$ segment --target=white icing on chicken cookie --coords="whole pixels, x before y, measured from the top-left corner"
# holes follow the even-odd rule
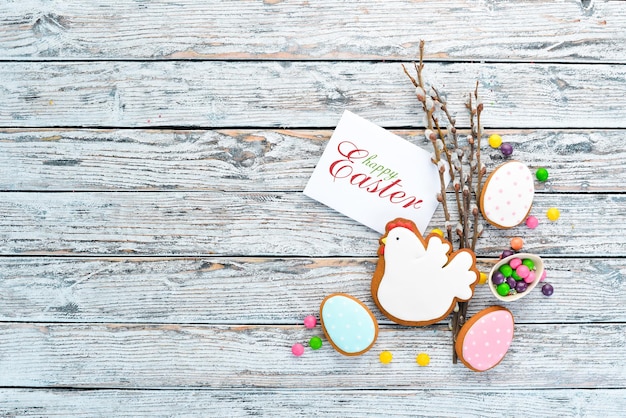
[[[470,250],[462,250],[451,254],[451,243],[432,233],[425,242],[414,225],[410,220],[399,218],[387,224],[387,234],[382,238],[378,265],[372,280],[372,296],[383,313],[392,320],[403,325],[426,325],[434,323],[446,317],[453,309],[457,301],[468,301],[473,295],[474,287],[479,279],[479,274],[475,267],[475,257]]]

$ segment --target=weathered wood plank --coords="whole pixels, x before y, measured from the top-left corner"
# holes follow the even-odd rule
[[[298,191],[303,190],[333,131],[327,130],[227,130],[216,131],[196,130],[75,130],[49,129],[0,129],[0,190],[54,190],[159,190]],[[538,192],[626,192],[626,151],[622,145],[624,130],[497,130],[515,149],[514,158],[527,163],[531,168],[548,167],[551,180],[537,186]],[[429,151],[432,147],[418,130],[402,130],[394,132]],[[483,161],[490,170],[502,163],[501,153],[485,145],[482,154]]]
[[[332,258],[327,259],[175,258],[56,258],[2,257],[0,261],[0,321],[47,322],[85,322],[199,324],[272,324],[289,325],[300,324],[305,315],[316,314],[324,297],[335,292],[348,293],[362,300],[375,314],[379,322],[390,324],[373,304],[370,292],[370,282],[377,259]],[[555,294],[550,298],[543,297],[539,288],[519,302],[507,305],[520,323],[559,323],[626,322],[626,261],[622,259],[556,259],[545,259],[548,272],[548,281],[555,286]],[[470,305],[470,315],[497,302],[486,286],[478,286]],[[488,272],[495,260],[482,259],[478,265],[480,271]]]
[[[304,414],[323,417],[350,416],[441,416],[488,417],[499,418],[514,409],[510,406],[502,407],[502,392],[483,388],[479,390],[433,390],[415,391],[386,389],[382,391],[334,390],[311,389],[304,391],[270,390],[170,390],[105,390],[25,389],[0,389],[0,413],[10,416],[76,416],[79,409],[81,414],[92,416],[177,416],[183,411],[185,416],[205,416],[228,417],[257,415],[266,416],[292,416]],[[548,413],[553,416],[574,417],[620,417],[626,408],[626,391],[621,389],[571,390],[538,390],[517,388],[514,396],[531,401],[516,403],[514,410],[516,415],[532,418],[544,418]]]
[[[7,127],[146,127],[155,126],[202,127],[334,127],[344,109],[349,109],[383,126],[400,127],[422,126],[423,118],[411,84],[398,63],[344,62],[152,62],[4,62],[0,63],[0,126]],[[474,80],[478,80],[486,109],[483,115],[484,126],[494,128],[626,128],[626,106],[620,106],[626,96],[626,67],[622,65],[509,64],[473,63],[434,64],[426,66],[424,77],[448,94],[449,109],[458,116],[459,127],[469,126],[464,105],[466,94],[474,89]]]
[[[44,0],[5,2],[0,6],[0,58],[80,59],[199,59],[414,59],[418,54],[419,39],[428,40],[428,58],[463,60],[562,60],[624,61],[626,40],[626,12],[619,2],[605,1],[583,2],[571,0],[555,3],[547,1],[522,1],[499,3],[458,0],[438,1],[360,1],[357,8],[348,3],[327,0],[305,1],[239,1],[235,2],[186,0],[139,2],[128,0],[107,4],[71,1],[51,3]]]
[[[373,257],[376,253],[379,234],[300,193],[226,193],[214,192],[38,193],[6,192],[0,195],[0,255],[41,255],[48,254],[71,255],[151,255],[294,256],[356,256]],[[530,231],[525,225],[502,231],[488,225],[476,248],[478,256],[498,256],[514,236],[524,236],[525,250],[542,255],[595,256],[624,256],[626,249],[626,226],[618,221],[624,218],[626,196],[583,194],[574,195],[543,194],[536,196],[532,211],[541,221],[539,228]],[[554,205],[562,211],[558,222],[549,222],[545,216],[546,210]],[[431,222],[431,227],[444,225],[440,207]],[[452,208],[452,219],[458,218]]]
[[[530,387],[540,389],[624,388],[626,384],[626,367],[616,367],[615,360],[626,356],[626,324],[568,325],[516,325],[514,341],[508,354],[500,365],[486,373],[478,374],[451,362],[451,333],[443,326],[414,329],[382,326],[376,346],[361,357],[345,357],[332,350],[328,343],[317,352],[309,350],[300,359],[291,354],[290,346],[320,333],[319,329],[307,330],[302,326],[202,326],[107,324],[20,324],[2,323],[0,329],[0,386],[37,387],[142,388],[207,387],[216,388],[266,387],[281,388],[352,388],[366,389],[385,388],[474,389],[487,386],[492,390]],[[389,349],[394,355],[394,362],[387,366],[378,363],[378,352]],[[428,352],[432,360],[428,367],[420,368],[414,361],[418,352]]]

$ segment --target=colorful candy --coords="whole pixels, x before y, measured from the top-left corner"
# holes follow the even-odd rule
[[[550,296],[552,295],[554,291],[553,286],[548,283],[545,283],[542,287],[542,293],[546,296]]]
[[[546,214],[548,219],[551,221],[555,221],[559,219],[560,215],[560,211],[556,208],[552,207],[554,208],[549,208]]]
[[[482,272],[480,272],[479,284],[481,284],[481,285],[486,283],[488,277],[486,273]]]
[[[548,178],[549,175],[547,170],[544,168],[538,168],[536,172],[536,178],[541,182],[545,182]]]
[[[526,220],[526,226],[531,229],[535,229],[539,225],[539,221],[536,217],[531,215]]]
[[[388,364],[392,362],[393,356],[391,352],[387,351],[380,352],[379,359],[382,364]]]
[[[293,345],[291,349],[293,355],[298,357],[302,355],[304,352],[304,347],[302,344],[298,343],[297,343]]]
[[[430,362],[430,358],[428,354],[424,353],[419,353],[416,358],[416,361],[418,365],[423,367],[428,365]]]
[[[436,234],[443,238],[444,234],[442,230],[437,228],[435,228],[430,232]]]
[[[513,257],[505,263],[500,266],[497,271],[492,272],[491,282],[497,294],[504,297],[521,293],[526,292],[529,288],[538,278],[535,271],[536,269],[535,262],[529,258],[523,258],[522,254],[522,258],[518,257]]]
[[[307,329],[311,329],[315,327],[317,322],[316,317],[312,315],[311,315],[304,317],[304,325]]]
[[[519,237],[515,237],[510,240],[510,245],[512,249],[517,251],[521,250],[524,244],[523,239]]]
[[[515,252],[511,250],[504,250],[501,255],[500,258],[503,259],[512,255],[516,253]]]
[[[509,261],[509,264],[512,269],[516,269],[522,264],[522,260],[518,258],[514,258]]]
[[[511,277],[513,270],[511,266],[507,264],[503,264],[499,269],[499,272],[502,273],[505,278]]]
[[[314,350],[317,350],[321,348],[322,346],[322,341],[320,337],[316,336],[313,336],[309,341],[309,347]]]
[[[512,155],[513,151],[513,146],[509,143],[502,143],[500,147],[500,150],[504,156],[508,156]]]
[[[497,134],[493,134],[489,137],[488,141],[490,146],[495,149],[499,148],[502,144],[503,141],[501,136]]]

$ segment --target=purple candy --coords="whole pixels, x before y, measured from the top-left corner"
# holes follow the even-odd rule
[[[545,283],[542,287],[542,293],[546,296],[550,296],[552,295],[554,290],[552,285]]]
[[[515,288],[518,293],[521,293],[527,290],[527,286],[529,285],[523,281],[519,281],[521,282],[517,282]]]
[[[516,280],[512,277],[510,277],[506,279],[507,284],[509,285],[511,289],[512,289],[516,288],[516,284],[517,284]]]
[[[505,279],[504,275],[500,272],[497,272],[493,274],[492,279],[493,284],[498,285],[504,283]]]
[[[516,253],[515,252],[511,250],[504,250],[501,255],[502,260],[503,259],[512,255]]]
[[[504,156],[510,156],[513,152],[513,148],[511,144],[509,143],[504,143],[500,146],[500,150]]]

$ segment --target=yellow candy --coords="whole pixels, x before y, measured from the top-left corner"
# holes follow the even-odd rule
[[[501,136],[497,134],[494,134],[490,136],[488,140],[491,147],[496,149],[500,147],[501,146],[503,141]]]
[[[380,362],[384,364],[389,364],[392,360],[393,357],[391,352],[387,351],[384,351],[380,353],[379,358]]]
[[[551,221],[555,221],[559,219],[560,215],[560,211],[556,208],[549,208],[547,212],[547,218]]]
[[[429,364],[430,360],[430,358],[428,354],[424,353],[419,353],[416,359],[417,364],[420,366],[426,366]]]
[[[478,284],[480,284],[481,285],[486,283],[487,279],[487,274],[483,273],[485,272],[480,272],[480,278]]]
[[[444,235],[442,230],[438,229],[439,228],[435,228],[430,232],[436,234],[443,238]]]

